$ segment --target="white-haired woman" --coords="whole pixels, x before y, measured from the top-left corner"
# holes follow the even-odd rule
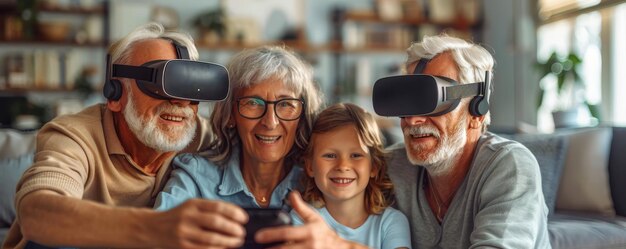
[[[213,131],[216,137],[207,153],[182,155],[174,159],[172,174],[164,189],[158,196],[155,207],[162,210],[173,208],[190,198],[204,198],[230,202],[244,208],[267,207],[283,207],[283,201],[291,190],[298,189],[300,185],[299,180],[303,171],[298,163],[301,154],[307,146],[313,121],[322,106],[322,97],[312,78],[312,68],[292,52],[282,47],[272,46],[264,46],[254,49],[244,50],[233,57],[228,65],[231,82],[230,94],[227,100],[216,104],[211,117]]]

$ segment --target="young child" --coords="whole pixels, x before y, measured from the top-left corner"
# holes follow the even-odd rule
[[[400,211],[389,207],[389,196],[394,188],[386,173],[385,155],[379,129],[371,115],[356,105],[347,103],[340,103],[329,107],[320,114],[314,124],[310,143],[304,155],[306,173],[303,198],[317,209],[329,225],[335,229],[342,238],[360,243],[375,248],[389,249],[394,248],[410,248],[411,242],[408,220]],[[292,210],[292,216],[296,225],[302,224],[301,218]]]

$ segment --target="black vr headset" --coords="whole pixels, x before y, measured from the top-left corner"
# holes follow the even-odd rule
[[[110,55],[107,55],[107,67],[105,83],[103,90],[104,96],[110,100],[119,100],[122,94],[122,86],[119,80],[112,79],[112,77],[117,77],[135,79],[140,90],[148,96],[159,99],[174,99],[189,100],[194,102],[201,101],[214,101],[223,100],[227,97],[229,90],[229,80],[226,68],[218,64],[188,60],[190,59],[187,48],[172,40],[172,42],[176,50],[178,59],[170,60],[158,60],[150,61],[139,66],[112,64]]]
[[[373,90],[373,106],[376,113],[381,116],[392,116],[396,117],[415,116],[437,116],[445,114],[455,109],[459,104],[462,98],[471,97],[475,97],[470,101],[469,110],[472,116],[481,116],[486,114],[489,109],[490,79],[488,70],[485,74],[485,81],[476,83],[460,84],[454,80],[444,77],[421,74],[429,60],[421,59],[415,69],[414,74],[393,76],[378,79],[375,83]]]

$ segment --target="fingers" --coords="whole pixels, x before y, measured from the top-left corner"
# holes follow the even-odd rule
[[[288,241],[301,241],[305,240],[310,237],[313,230],[311,226],[304,225],[296,227],[292,226],[284,226],[272,228],[267,228],[259,230],[255,235],[255,240],[259,243],[266,243]]]
[[[292,191],[289,195],[289,200],[293,208],[302,219],[305,224],[310,223],[316,221],[323,220],[319,213],[307,204],[302,198],[298,191]]]
[[[244,242],[244,236],[239,236],[236,237],[232,236],[226,236],[223,234],[217,233],[214,231],[208,232],[208,234],[206,230],[202,231],[198,230],[191,233],[189,239],[191,247],[206,248],[208,247],[213,248],[238,248],[242,246]]]
[[[171,224],[175,226],[173,229],[175,236],[170,233],[169,237],[174,237],[178,238],[171,244],[173,248],[187,248],[191,249],[200,248],[237,248],[244,244],[245,230],[243,224],[248,221],[248,217],[244,210],[234,205],[220,201],[213,201],[202,199],[189,200],[173,210],[171,210],[166,214],[169,218],[170,222],[165,222],[160,224]]]
[[[304,225],[296,227],[292,226],[284,226],[273,228],[267,228],[259,230],[255,235],[255,240],[260,243],[264,243],[288,241],[311,241],[316,235],[318,236],[325,233],[329,233],[334,234],[327,225],[319,213],[307,204],[306,204],[297,191],[292,191],[289,195],[289,200],[293,208],[304,221]]]
[[[240,207],[236,205],[227,202],[206,200],[200,199],[195,199],[198,203],[198,207],[201,211],[205,212],[216,213],[228,218],[238,223],[243,224],[248,223],[248,216],[246,212]]]
[[[245,230],[242,224],[234,221],[218,213],[200,213],[193,221],[200,229],[219,233],[226,235],[242,237],[245,236]]]

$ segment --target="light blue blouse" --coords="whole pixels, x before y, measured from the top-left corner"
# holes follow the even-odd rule
[[[202,198],[227,201],[245,208],[256,208],[260,207],[253,195],[245,183],[240,169],[239,150],[238,148],[234,150],[225,166],[220,166],[197,154],[182,154],[174,158],[172,162],[172,173],[164,188],[157,198],[154,207],[159,210],[167,210],[175,207],[189,199],[196,198]],[[276,187],[273,191],[270,199],[269,207],[274,208],[282,208],[288,193],[292,190],[298,190],[300,186],[300,179],[304,169],[295,164],[287,175]]]

